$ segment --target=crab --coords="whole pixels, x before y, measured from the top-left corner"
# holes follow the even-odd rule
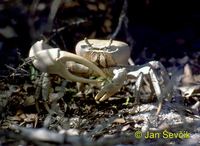
[[[156,114],[158,115],[161,109],[163,99],[166,98],[170,99],[172,95],[172,91],[173,91],[171,82],[168,74],[165,68],[160,61],[151,61],[143,65],[129,65],[128,60],[130,57],[131,51],[129,47],[126,43],[120,41],[112,40],[107,40],[89,39],[85,38],[85,39],[77,43],[76,48],[76,54],[85,58],[95,64],[103,70],[110,82],[104,86],[102,88],[99,93],[95,96],[95,100],[101,101],[105,101],[119,91],[122,87],[127,79],[136,79],[135,85],[133,89],[135,93],[136,97],[135,103],[139,102],[140,91],[143,81],[148,81],[151,88],[151,93],[156,95],[157,99],[158,99],[159,103],[158,109]],[[76,74],[86,73],[90,76],[92,76],[90,69],[81,65],[71,65],[71,71]]]
[[[156,61],[152,61],[143,65],[128,65],[128,59],[130,56],[131,51],[129,47],[126,43],[120,41],[112,40],[85,39],[77,43],[76,48],[76,54],[75,54],[60,50],[59,48],[53,48],[43,43],[43,41],[38,42],[32,46],[31,51],[30,49],[29,57],[33,57],[33,65],[38,69],[43,72],[50,74],[56,74],[62,77],[67,80],[78,82],[87,83],[95,83],[102,82],[102,80],[85,78],[87,76],[103,77],[108,82],[104,85],[102,87],[98,94],[94,97],[96,101],[104,101],[118,92],[122,87],[127,79],[136,79],[134,91],[137,96],[136,100],[137,102],[140,94],[140,89],[144,78],[148,78],[150,82],[151,86],[151,92],[155,94],[159,102],[158,110],[156,114],[159,114],[162,104],[163,99],[171,96],[172,90],[172,86],[167,72],[164,66],[160,62]]]

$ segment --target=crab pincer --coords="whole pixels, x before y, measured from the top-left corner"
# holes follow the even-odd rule
[[[33,45],[28,56],[33,58],[33,65],[38,69],[43,72],[45,72],[51,74],[56,74],[62,77],[67,80],[78,82],[91,83],[97,83],[98,81],[77,76],[72,74],[67,67],[66,64],[67,61],[73,61],[77,63],[81,64],[95,71],[99,76],[106,77],[106,76],[102,70],[97,66],[93,63],[82,57],[72,53],[60,50],[59,48],[50,48],[50,46],[48,46],[48,48],[43,49],[41,43],[43,42],[37,42],[34,47],[34,45]],[[35,51],[33,50],[34,48],[35,50]]]

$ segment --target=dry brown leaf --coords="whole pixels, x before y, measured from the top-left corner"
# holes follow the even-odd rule
[[[87,7],[89,10],[96,11],[98,10],[98,7],[94,4],[87,4]]]
[[[105,30],[103,31],[107,32],[111,32],[112,30],[111,26],[112,28],[112,23],[110,19],[106,19],[104,22],[104,26]]]
[[[117,118],[111,123],[115,124],[113,123],[118,124],[122,124],[126,122],[124,118]]]
[[[97,33],[98,32],[94,31],[87,37],[90,38],[95,38]]]
[[[197,101],[191,108],[194,110],[198,110],[200,107],[200,101]]]
[[[103,11],[107,10],[106,9],[106,5],[104,3],[100,2],[98,5],[98,8]]]
[[[23,105],[26,106],[31,106],[35,104],[35,97],[32,95],[28,96],[27,96],[24,101]]]
[[[187,56],[182,57],[184,58],[178,59],[178,63],[183,65],[184,64],[188,62],[189,61],[189,57]]]
[[[178,88],[181,92],[183,97],[189,98],[190,97],[196,95],[200,95],[200,84],[198,84],[194,85],[182,86]]]
[[[3,28],[0,28],[0,34],[3,36],[8,39],[14,37],[18,36],[17,35],[14,29],[10,26],[7,26]]]
[[[193,76],[193,77],[195,81],[195,82],[199,82],[200,84],[200,74],[196,75]]]
[[[33,85],[26,83],[23,85],[23,89],[27,92],[28,92],[28,89],[33,87]]]
[[[184,72],[182,82],[183,85],[187,85],[195,82],[193,76],[192,71],[189,64],[186,64],[184,67]]]
[[[75,1],[68,1],[64,3],[65,10],[66,9],[71,8],[73,8],[81,5],[77,2]]]
[[[131,128],[130,124],[123,126],[121,130],[122,132],[126,131],[130,128]]]

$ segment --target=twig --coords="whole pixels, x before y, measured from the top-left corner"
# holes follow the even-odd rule
[[[10,66],[5,64],[5,66],[9,69],[13,71],[13,73],[9,76],[23,76],[21,75],[26,76],[24,75],[29,76],[30,74],[30,73],[24,69],[23,68],[25,65],[30,64],[31,60],[32,61],[32,58],[28,58],[24,60],[22,58],[23,64],[19,65],[16,69]],[[24,73],[21,73],[22,71]],[[18,73],[19,71],[20,73]]]
[[[48,21],[46,29],[47,32],[51,32],[53,24],[53,21],[57,12],[60,5],[62,1],[63,0],[56,0],[54,1],[53,1],[51,5],[50,12],[48,19]]]
[[[129,20],[126,14],[127,14],[128,5],[128,1],[126,0],[124,0],[123,6],[121,11],[119,19],[118,24],[114,32],[111,36],[110,38],[113,39],[115,39],[119,32],[122,27],[124,26],[125,28],[124,32],[125,32],[126,37],[126,41],[129,42],[130,46],[131,50],[132,49],[135,43],[134,39],[132,37],[129,33],[128,28],[128,24]],[[130,60],[129,58],[130,62],[132,62],[131,58]]]
[[[125,19],[128,19],[126,15],[127,10],[128,6],[128,4],[127,0],[124,0],[123,6],[121,11],[119,19],[118,24],[114,32],[111,37],[111,39],[117,38],[116,37],[120,30]]]

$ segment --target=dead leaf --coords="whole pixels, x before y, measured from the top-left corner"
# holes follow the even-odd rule
[[[106,5],[104,3],[100,2],[98,5],[98,8],[103,11],[107,10],[106,9]]]
[[[197,95],[199,96],[200,94],[200,84],[193,84],[195,85],[182,86],[178,88],[181,92],[182,96],[188,98],[192,96]]]
[[[130,128],[131,128],[130,124],[123,126],[121,130],[122,132],[126,131]]]
[[[116,124],[122,124],[126,122],[124,118],[118,118],[114,119],[115,120],[111,123]]]
[[[77,2],[75,1],[70,1],[72,0],[65,2],[64,3],[65,10],[66,9],[77,7],[81,5]]]
[[[0,28],[0,34],[3,36],[8,39],[14,37],[18,36],[17,35],[15,31],[14,29],[13,31],[13,28],[9,26],[4,27],[6,28]]]
[[[198,110],[200,107],[200,101],[197,101],[191,108],[194,110]]]
[[[23,89],[27,92],[28,92],[28,89],[33,87],[33,85],[26,83],[23,85]]]
[[[28,96],[27,96],[24,101],[23,105],[26,106],[31,106],[35,104],[35,97],[32,95]]]
[[[189,57],[187,56],[182,57],[184,58],[178,59],[178,63],[184,65],[182,64],[186,64],[189,60]]]
[[[183,85],[187,85],[195,82],[193,76],[192,71],[189,64],[186,64],[184,67],[184,72],[182,82]]]
[[[104,32],[111,32],[112,31],[112,23],[110,19],[107,19],[104,21],[104,25],[103,26],[105,27],[103,28]],[[105,29],[105,30],[104,29]]]
[[[98,10],[97,6],[94,4],[88,4],[87,7],[89,10],[96,11]]]

